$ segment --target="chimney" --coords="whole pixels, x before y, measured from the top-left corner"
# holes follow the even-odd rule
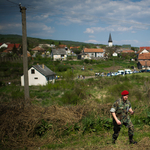
[[[44,64],[42,64],[42,68],[44,69]]]

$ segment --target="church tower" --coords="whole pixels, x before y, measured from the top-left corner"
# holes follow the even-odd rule
[[[111,32],[109,35],[108,46],[111,47],[113,46],[113,42],[111,36]]]

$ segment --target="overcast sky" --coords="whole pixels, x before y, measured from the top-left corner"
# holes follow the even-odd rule
[[[22,31],[21,14],[19,7],[19,2],[23,6],[27,8],[26,12],[27,30],[27,37],[34,37],[44,39],[64,40],[84,42],[92,43],[97,44],[108,44],[109,33],[111,33],[113,44],[116,45],[131,44],[129,45],[138,47],[145,46],[150,46],[150,0],[87,0],[0,0],[0,34],[15,34],[22,35]]]

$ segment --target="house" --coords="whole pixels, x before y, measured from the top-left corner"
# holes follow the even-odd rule
[[[104,57],[104,50],[103,49],[89,48],[84,48],[83,53],[88,54],[90,58],[97,57]]]
[[[140,47],[140,50],[136,53],[139,54],[146,53],[150,53],[150,47]]]
[[[81,53],[77,55],[77,59],[83,59],[81,60],[86,59],[91,59],[89,56],[89,54]]]
[[[47,67],[43,64],[41,65],[34,65],[28,70],[28,74],[29,86],[36,85],[45,85],[50,82],[54,83],[55,81],[55,75],[57,74],[52,71]],[[21,86],[24,86],[24,75],[22,75],[21,78]]]
[[[50,48],[51,47],[50,44],[39,44],[39,47],[43,48],[46,47]]]
[[[52,49],[51,53],[51,57],[54,61],[59,60],[67,60],[67,56],[66,51],[63,47],[63,49],[61,48],[59,49]]]
[[[138,57],[138,64],[137,62],[138,69],[142,69],[145,68],[150,67],[149,65],[150,61],[150,53],[141,53],[143,54],[139,54]]]
[[[8,46],[8,45],[4,43],[0,43],[0,49],[3,48],[7,48]]]
[[[11,53],[14,47],[16,47],[18,51],[20,49],[21,45],[19,44],[7,44],[7,48],[2,52],[7,53]]]
[[[139,54],[138,57],[138,61],[150,61],[150,53],[141,53],[143,54]]]
[[[137,64],[138,69],[150,69],[150,61],[139,61]]]
[[[117,56],[119,55],[115,52],[111,55],[113,56]]]
[[[135,53],[135,51],[131,50],[122,50],[122,53]]]
[[[81,47],[79,46],[73,46],[75,47],[70,47],[70,49],[79,49]]]
[[[57,47],[62,48],[66,48],[67,46],[68,45],[64,45],[62,44]]]
[[[45,54],[45,49],[41,48],[43,47],[37,46],[31,50],[33,53],[34,51],[34,53],[32,57],[35,57],[38,52],[42,52],[40,53]]]
[[[66,50],[65,48],[66,51],[66,53],[69,57],[72,53],[72,52],[68,47]]]

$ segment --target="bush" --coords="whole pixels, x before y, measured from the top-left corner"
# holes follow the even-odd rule
[[[62,65],[62,64],[58,66],[57,69],[58,72],[62,72],[66,71],[71,68],[69,65]]]

